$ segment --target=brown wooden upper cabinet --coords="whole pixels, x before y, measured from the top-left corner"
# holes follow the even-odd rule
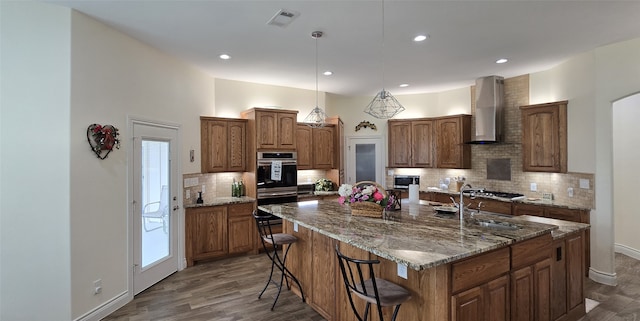
[[[471,115],[454,115],[456,116],[439,117],[435,122],[436,151],[435,155],[436,161],[436,167],[441,168],[471,168],[471,146],[464,143],[471,140]]]
[[[312,128],[303,123],[298,123],[296,131],[297,149],[297,165],[299,170],[314,169],[329,169],[334,168],[335,156],[334,158],[335,125],[326,125],[320,128]]]
[[[253,108],[242,113],[242,117],[255,121],[255,141],[256,149],[287,150],[296,150],[296,137],[297,111],[289,110],[258,108]]]
[[[523,171],[542,172],[552,172],[567,173],[567,107],[568,101],[557,102],[525,106],[521,106],[522,138]]]
[[[434,143],[433,134],[434,132],[432,120],[421,119],[419,120],[388,120],[389,144],[389,167],[424,167],[426,168],[433,167],[433,147]]]
[[[201,126],[201,169],[202,173],[224,172],[241,172],[246,170],[246,132],[247,120],[241,119],[234,119],[200,116]]]
[[[435,118],[425,118],[406,120],[388,120],[389,143],[389,167],[413,167],[428,168],[432,167],[443,168],[471,168],[471,147],[463,143],[470,140],[471,120],[471,115],[457,115]]]

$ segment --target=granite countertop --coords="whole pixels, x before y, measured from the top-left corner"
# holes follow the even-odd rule
[[[555,225],[559,228],[552,231],[552,238],[557,239],[562,238],[569,234],[575,233],[590,228],[590,224],[567,221],[548,218],[535,216],[525,215],[515,217],[518,219],[526,221]]]
[[[524,240],[548,233],[558,228],[558,226],[524,220],[520,220],[516,217],[485,213],[476,215],[476,219],[492,219],[516,224],[522,228],[515,230],[502,230],[481,227],[469,222],[460,222],[456,216],[444,217],[437,217],[433,208],[429,202],[422,201],[418,204],[413,204],[403,200],[402,211],[390,212],[387,219],[352,216],[348,205],[342,205],[334,201],[312,201],[258,206],[260,209],[340,241],[368,251],[376,255],[407,266],[415,270],[420,270],[456,261],[470,256],[506,246]]]
[[[493,196],[486,196],[476,196],[477,198],[481,198],[492,199],[505,202],[515,202],[528,204],[539,205],[543,205],[556,207],[563,208],[581,210],[592,210],[587,206],[581,206],[573,204],[567,204],[560,202],[556,200],[546,200],[538,198],[531,198],[523,197],[520,199],[513,200],[513,199],[497,197]],[[434,188],[429,188],[426,190],[421,190],[421,192],[431,192],[447,194],[452,196],[459,195],[459,192],[456,192]]]
[[[233,204],[250,203],[254,202],[257,200],[254,198],[244,196],[242,197],[216,197],[211,200],[207,200],[202,204],[192,204],[184,205],[184,208],[193,208],[211,206],[216,206]]]

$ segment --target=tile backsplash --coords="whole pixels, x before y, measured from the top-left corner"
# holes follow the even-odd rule
[[[242,173],[206,173],[204,174],[198,173],[192,174],[183,174],[183,182],[184,186],[183,193],[184,204],[195,204],[198,196],[198,192],[203,191],[203,200],[206,202],[211,200],[216,197],[231,197],[231,187],[234,180],[239,181],[242,179]]]

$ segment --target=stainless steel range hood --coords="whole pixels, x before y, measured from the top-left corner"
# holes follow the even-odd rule
[[[476,98],[475,121],[475,132],[473,133],[472,140],[468,143],[475,144],[486,144],[497,143],[502,141],[504,98],[504,78],[499,76],[489,76],[476,79],[475,98]]]

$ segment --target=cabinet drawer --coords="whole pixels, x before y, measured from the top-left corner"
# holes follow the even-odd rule
[[[463,261],[452,264],[452,291],[455,293],[489,281],[510,270],[510,255],[509,248],[504,248],[486,254],[482,254]]]
[[[254,206],[253,203],[245,203],[241,204],[237,204],[229,205],[228,208],[228,213],[229,217],[248,216],[252,214]]]
[[[558,208],[548,208],[547,210],[547,214],[546,216],[550,218],[563,220],[577,222],[581,222],[580,212],[579,210],[575,210]]]
[[[511,246],[511,265],[514,270],[523,266],[538,262],[551,257],[551,246],[553,241],[550,233],[528,240],[517,243]]]

